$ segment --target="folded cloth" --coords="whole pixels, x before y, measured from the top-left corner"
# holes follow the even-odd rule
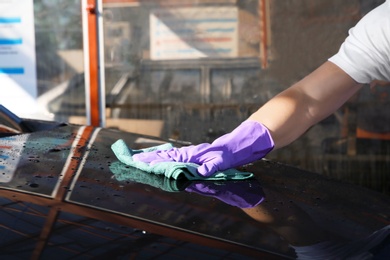
[[[114,176],[116,180],[121,181],[134,182],[143,184],[147,185],[169,192],[177,192],[184,191],[188,186],[192,182],[184,179],[176,180],[172,178],[167,178],[162,175],[148,174],[141,170],[124,164],[119,161],[111,163],[109,167]]]
[[[208,177],[201,176],[197,173],[197,169],[200,165],[194,163],[172,162],[163,162],[151,165],[148,163],[133,160],[132,157],[135,154],[160,150],[167,150],[173,148],[172,144],[168,143],[144,149],[137,150],[133,150],[127,146],[123,139],[118,139],[111,147],[118,160],[127,165],[141,170],[148,173],[163,175],[168,178],[178,179],[182,178],[186,178],[189,180],[242,180],[254,177],[253,173],[243,172],[236,169],[230,169],[222,171],[219,171]]]

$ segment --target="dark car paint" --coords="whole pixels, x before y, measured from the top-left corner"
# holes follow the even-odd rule
[[[278,163],[262,160],[241,169],[255,173],[256,178],[245,184],[251,188],[250,182],[261,185],[261,192],[266,199],[253,208],[242,208],[227,204],[217,196],[184,191],[189,184],[185,179],[177,181],[135,173],[133,169],[128,169],[129,179],[118,179],[111,169],[118,162],[109,146],[120,138],[134,148],[138,149],[162,143],[158,139],[111,129],[59,124],[46,130],[16,135],[11,135],[0,138],[0,166],[3,181],[0,185],[0,199],[2,207],[0,219],[0,255],[1,259],[24,258],[46,259],[54,256],[58,259],[104,258],[109,255],[116,258],[131,257],[164,259],[165,256],[192,259],[208,256],[217,259],[241,259],[245,257],[259,259],[296,258],[292,245],[299,247],[330,241],[347,243],[366,238],[374,232],[390,225],[390,200],[388,196],[357,186],[328,179],[320,175]],[[245,198],[247,190],[237,195]],[[385,249],[388,241],[384,241],[380,246]],[[223,181],[214,187],[226,185]]]

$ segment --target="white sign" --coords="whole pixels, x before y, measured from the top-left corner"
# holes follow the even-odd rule
[[[34,14],[33,9],[33,0],[0,0],[0,103],[7,108],[19,116],[27,116],[35,113],[37,109],[37,105],[36,101],[37,95],[36,65],[35,50]]]
[[[170,8],[158,10],[150,13],[150,47],[151,59],[155,60],[178,59],[193,59],[207,57],[237,57],[238,49],[238,12],[237,7],[231,6],[227,7],[204,7]]]

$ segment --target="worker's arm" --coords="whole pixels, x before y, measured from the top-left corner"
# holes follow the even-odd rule
[[[253,120],[264,124],[269,130],[273,139],[276,148],[282,147],[292,142],[305,132],[309,127],[330,115],[349,99],[361,87],[351,77],[338,67],[327,60],[323,65],[300,81],[276,96],[269,101],[257,111],[249,117],[249,120]]]
[[[249,118],[231,132],[218,138],[214,142],[179,148],[174,148],[168,151],[158,151],[133,155],[134,160],[153,164],[166,161],[195,163],[201,165],[196,169],[200,175],[208,177],[216,172],[243,165],[261,159],[275,147],[282,147],[296,139],[311,126],[332,113],[351,97],[359,88],[358,84],[344,72],[332,63],[326,62],[322,66],[302,80],[269,101]]]

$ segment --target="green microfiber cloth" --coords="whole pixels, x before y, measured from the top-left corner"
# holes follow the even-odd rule
[[[111,163],[109,167],[114,176],[116,180],[123,182],[123,181],[127,181],[145,184],[165,191],[172,192],[179,192],[184,190],[191,182],[185,179],[176,180],[171,178],[167,178],[163,175],[149,174],[139,169],[126,165],[119,161]]]
[[[118,160],[127,165],[141,170],[148,173],[162,175],[168,178],[172,178],[177,180],[181,178],[185,178],[189,180],[244,180],[254,177],[253,173],[244,172],[234,169],[229,169],[224,171],[220,171],[208,177],[205,177],[198,174],[196,169],[200,166],[194,163],[172,162],[164,162],[151,165],[147,163],[138,161],[133,161],[132,157],[134,154],[159,150],[167,150],[173,148],[172,144],[168,143],[144,149],[137,150],[133,150],[127,146],[123,139],[118,139],[111,147]]]

